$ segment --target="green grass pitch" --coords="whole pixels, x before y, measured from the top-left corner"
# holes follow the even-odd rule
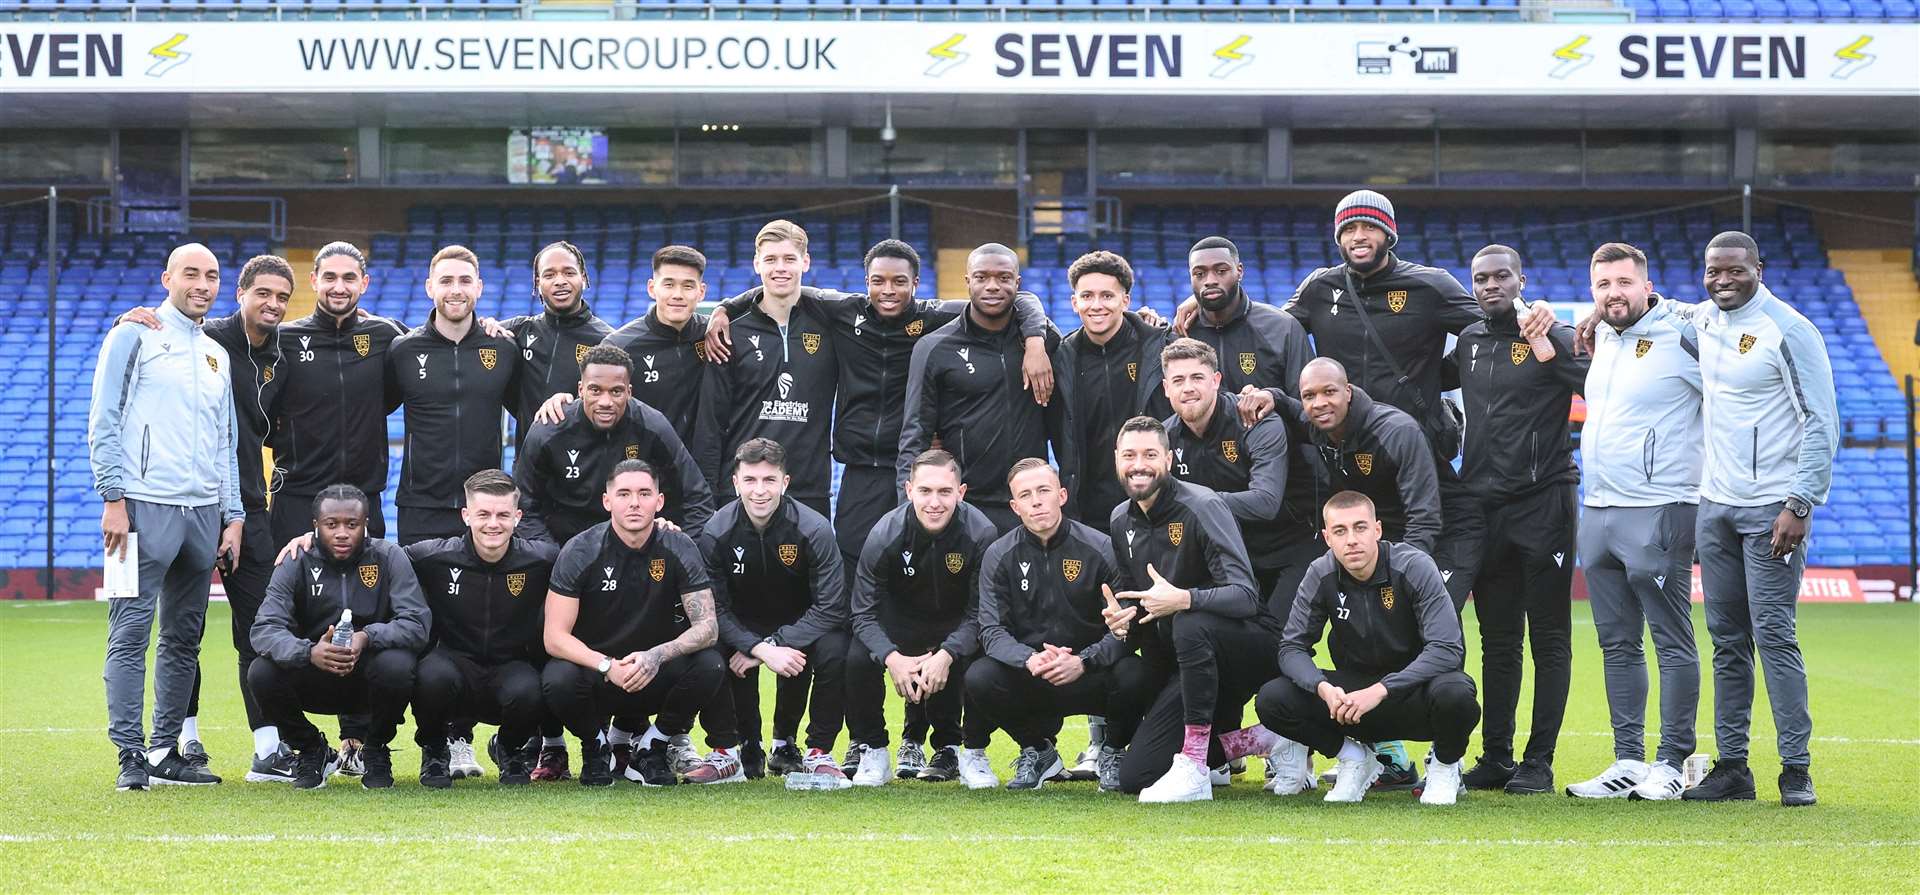
[[[1025,795],[898,782],[879,790],[789,794],[775,781],[702,788],[584,790],[572,782],[504,791],[491,776],[436,793],[418,787],[410,729],[396,743],[397,788],[379,793],[336,784],[312,793],[241,781],[250,744],[237,695],[225,605],[216,603],[209,618],[202,733],[223,786],[123,794],[113,791],[114,753],[104,737],[104,605],[10,603],[0,613],[0,891],[789,891],[1447,891],[1910,892],[1920,888],[1920,605],[1803,605],[1800,632],[1811,679],[1818,807],[1789,810],[1777,805],[1773,732],[1763,693],[1755,714],[1754,761],[1760,801],[1725,805],[1598,802],[1474,793],[1447,810],[1421,807],[1407,794],[1375,795],[1359,806],[1327,806],[1314,796],[1279,799],[1258,791],[1258,768],[1202,805],[1148,806],[1072,783]],[[1561,787],[1597,772],[1611,759],[1599,655],[1586,607],[1575,605],[1573,692],[1555,767]],[[1711,682],[1698,718],[1703,752],[1712,750]],[[1003,777],[1014,750],[1002,736],[992,750]],[[1074,719],[1062,752],[1077,751],[1085,735]],[[1702,616],[1695,610],[1704,663],[1708,654]],[[1478,646],[1469,646],[1469,671],[1478,676]]]

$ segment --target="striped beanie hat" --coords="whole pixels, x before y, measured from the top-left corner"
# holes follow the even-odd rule
[[[1393,205],[1385,196],[1370,190],[1357,190],[1344,197],[1337,206],[1334,218],[1335,237],[1337,241],[1340,231],[1349,223],[1356,220],[1366,220],[1384,229],[1388,235],[1388,248],[1395,246],[1398,238]]]

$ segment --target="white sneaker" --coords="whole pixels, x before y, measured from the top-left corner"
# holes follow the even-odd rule
[[[1440,763],[1436,761],[1430,761],[1426,772],[1426,779],[1420,802],[1427,805],[1455,805],[1462,786],[1462,778],[1463,770],[1461,761],[1457,760],[1452,763]]]
[[[1618,759],[1598,776],[1586,781],[1570,785],[1566,789],[1567,794],[1574,797],[1598,799],[1609,798],[1624,798],[1637,786],[1647,779],[1650,767],[1642,761],[1630,759]]]
[[[960,779],[967,789],[994,789],[1000,786],[999,779],[992,768],[984,749],[966,749],[956,746],[950,748],[954,749],[957,755]]]
[[[1628,800],[1675,800],[1680,798],[1685,789],[1682,772],[1666,761],[1659,761],[1650,765],[1644,779],[1629,791]]]
[[[707,760],[691,744],[690,734],[682,734],[669,737],[669,767],[676,775],[685,776]]]
[[[1230,765],[1225,764],[1209,769],[1209,779],[1211,786],[1218,787],[1230,786],[1232,782],[1232,771]]]
[[[1266,790],[1276,795],[1285,796],[1299,794],[1316,788],[1316,780],[1313,774],[1311,751],[1306,745],[1281,737],[1267,755],[1266,765],[1271,774]]]
[[[1065,770],[1068,779],[1082,781],[1099,779],[1099,748],[1092,745],[1080,752],[1073,765]]]
[[[469,740],[462,738],[449,740],[449,778],[456,780],[468,778],[479,779],[484,775],[483,770],[476,760],[475,753]]]
[[[1323,800],[1329,802],[1360,803],[1382,772],[1382,765],[1370,751],[1363,759],[1353,761],[1342,759],[1335,762],[1336,781]]]
[[[875,787],[885,785],[892,776],[892,770],[890,757],[886,749],[863,746],[852,781],[855,786]]]
[[[1171,766],[1161,779],[1140,792],[1139,803],[1173,803],[1212,800],[1211,771],[1201,763],[1195,761],[1182,752],[1174,756]]]

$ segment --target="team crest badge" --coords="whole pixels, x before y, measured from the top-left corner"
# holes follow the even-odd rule
[[[1177,547],[1181,545],[1184,539],[1184,523],[1176,522],[1167,524],[1167,534],[1169,542],[1172,546]]]
[[[274,377],[275,367],[270,365],[264,368],[262,374],[263,380],[263,384],[272,382]]]
[[[585,358],[591,347],[584,344],[575,345],[574,355],[577,364],[583,363]]]
[[[960,553],[950,553],[945,555],[945,565],[948,571],[952,574],[959,574],[965,566],[965,556]]]
[[[1240,457],[1237,441],[1233,440],[1226,440],[1221,443],[1220,448],[1223,458],[1230,463],[1237,463]]]
[[[1131,362],[1126,365],[1127,374],[1129,381],[1137,382],[1139,364],[1136,362]]]
[[[649,569],[649,575],[652,580],[656,582],[660,582],[664,580],[666,572],[666,564],[664,559],[655,558],[651,561]]]
[[[1517,342],[1510,344],[1510,359],[1514,365],[1519,365],[1523,364],[1531,352],[1530,344]]]
[[[629,460],[635,460],[639,459],[639,452],[637,444],[628,444],[624,450],[625,458]]]
[[[1395,607],[1395,594],[1393,586],[1386,586],[1381,588],[1379,595],[1380,601],[1383,609],[1390,611]]]
[[[1360,473],[1364,475],[1371,475],[1373,467],[1373,455],[1370,453],[1355,453],[1354,458],[1355,464]]]
[[[491,371],[497,366],[498,357],[496,349],[490,348],[482,348],[478,350],[478,355],[484,369]]]
[[[798,546],[794,544],[782,544],[778,546],[777,554],[780,560],[783,564],[789,567],[794,566],[798,559]]]
[[[925,323],[923,319],[915,319],[907,324],[904,329],[905,334],[910,337],[919,337],[924,331],[925,327]]]
[[[204,356],[209,367],[216,373],[219,371],[219,365],[218,358],[210,353]]]
[[[380,575],[380,570],[378,564],[369,564],[358,567],[359,578],[364,587],[373,588],[377,586]]]
[[[528,577],[527,573],[523,572],[507,573],[506,580],[506,587],[511,596],[520,596],[524,590]]]
[[[1635,348],[1635,354],[1636,358],[1642,358],[1650,351],[1654,344],[1651,340],[1641,339],[1637,341]]]
[[[1743,355],[1749,352],[1752,347],[1756,344],[1757,338],[1750,334],[1742,334],[1739,340],[1738,345],[1739,353]]]
[[[707,361],[707,354],[704,341],[695,341],[692,349],[697,359],[703,362]]]
[[[352,336],[352,345],[357,354],[362,357],[366,357],[370,354],[371,344],[371,337],[367,334],[357,334]]]
[[[1387,304],[1391,311],[1395,313],[1399,313],[1403,311],[1407,303],[1408,293],[1403,290],[1395,290],[1387,293]]]
[[[1249,352],[1245,352],[1238,355],[1238,366],[1243,375],[1251,375],[1255,372],[1257,359],[1255,353]]]
[[[1063,559],[1062,564],[1062,573],[1066,582],[1071,583],[1076,581],[1080,575],[1083,569],[1083,564],[1081,560],[1073,559]]]
[[[821,335],[814,333],[802,333],[801,336],[804,350],[809,354],[816,354],[819,350],[821,346]]]

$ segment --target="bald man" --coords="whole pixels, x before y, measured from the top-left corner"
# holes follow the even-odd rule
[[[212,572],[217,561],[231,569],[240,552],[244,518],[235,445],[238,439],[227,351],[205,333],[203,323],[219,289],[219,260],[201,244],[187,244],[175,249],[161,278],[168,298],[159,310],[160,330],[124,321],[111,329],[99,354],[89,410],[88,441],[95,488],[104,502],[101,527],[109,563],[131,559],[138,567],[136,592],[111,599],[105,673],[110,739],[119,751],[118,790],[146,790],[152,782],[195,785],[219,784],[220,779],[180,754],[178,741],[195,680]],[[146,652],[157,613],[160,625],[152,740],[142,730]]]

